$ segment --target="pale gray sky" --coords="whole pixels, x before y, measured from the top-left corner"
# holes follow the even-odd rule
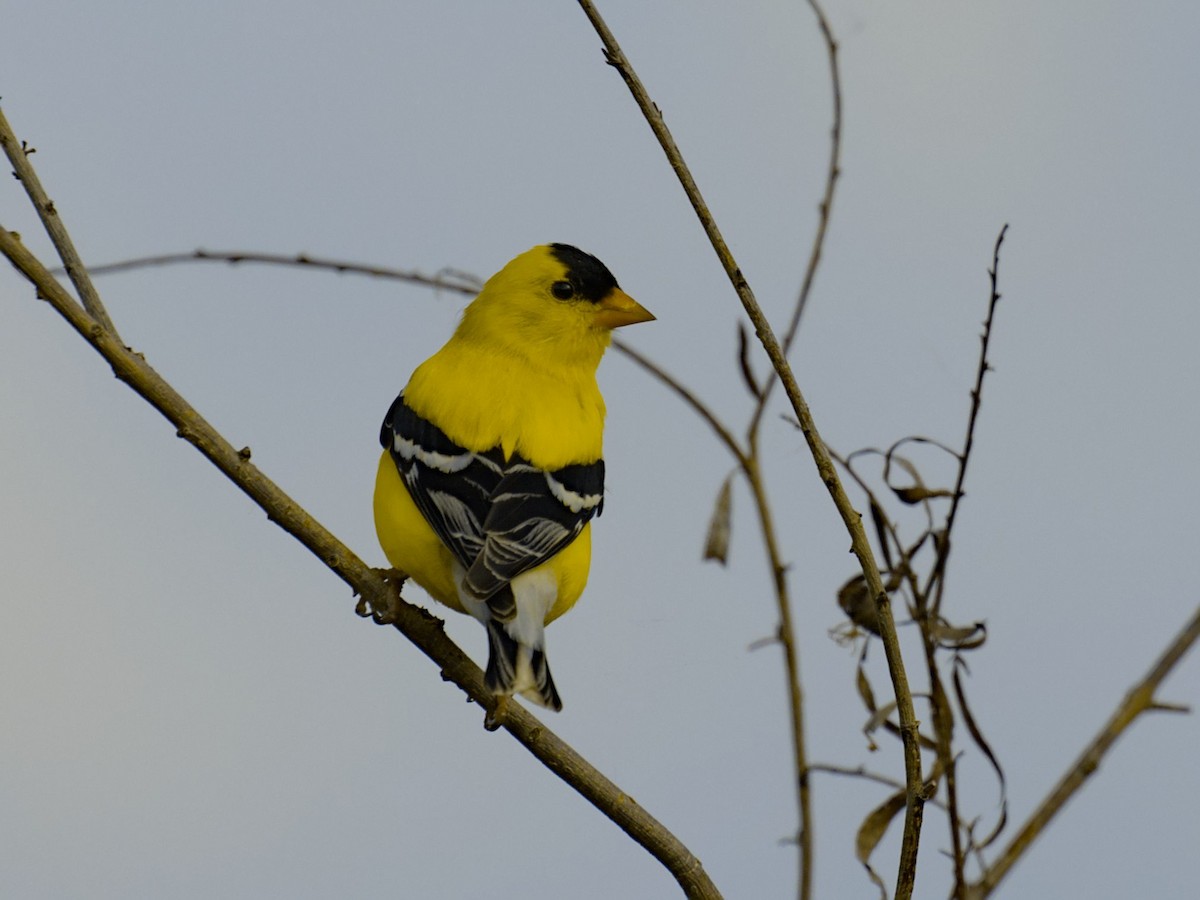
[[[990,642],[971,657],[973,707],[1009,775],[1012,821],[1026,816],[1196,606],[1198,312],[1194,266],[1200,234],[1199,8],[1186,2],[829,2],[841,47],[846,121],[843,172],[825,258],[793,361],[826,440],[842,451],[914,434],[961,441],[995,234],[1009,221],[993,360],[949,578],[948,613],[957,621],[987,620]],[[0,882],[11,897],[388,897],[659,898],[677,893],[667,873],[504,735],[483,732],[480,714],[399,636],[356,619],[349,591],[176,437],[11,271],[0,276]],[[0,97],[89,263],[201,247],[323,254],[432,272],[449,265],[486,276],[530,244],[565,240],[595,253],[660,320],[624,335],[699,392],[740,431],[749,405],[734,370],[737,303],[653,138],[575,3],[15,3],[6,5],[0,37]],[[746,493],[735,491],[735,540],[728,570],[699,564],[707,512],[731,461],[673,396],[614,354],[600,374],[609,404],[607,501],[597,529],[592,581],[579,607],[549,630],[549,651],[566,709],[549,724],[689,844],[729,898],[785,898],[795,891],[795,824],[780,653],[746,648],[775,628],[775,611]],[[448,336],[463,299],[390,283],[292,270],[198,266],[110,276],[99,284],[123,337],[288,491],[368,561],[382,565],[369,510],[379,420],[410,371]],[[606,2],[600,7],[665,114],[761,303],[781,323],[791,306],[812,236],[828,146],[829,90],[823,46],[805,3]],[[1138,723],[1003,886],[1001,897],[1190,898],[1200,831],[1197,717],[1159,715]],[[854,571],[846,537],[797,433],[772,419],[765,450],[794,595],[812,758],[900,774],[898,746],[867,751],[851,653],[830,641],[836,588]],[[874,897],[853,853],[854,830],[883,790],[815,775],[818,896]],[[918,897],[946,896],[945,820],[928,814]],[[4,179],[0,220],[46,260],[52,253],[15,181]],[[962,768],[969,814],[995,818],[995,784],[969,747]],[[1200,662],[1193,654],[1163,688],[1163,700],[1200,703]],[[445,610],[451,634],[482,660],[483,630]],[[877,855],[890,882],[898,843],[893,833]]]

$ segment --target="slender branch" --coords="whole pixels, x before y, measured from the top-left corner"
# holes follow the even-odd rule
[[[884,455],[884,483],[895,491],[888,473],[894,459],[903,464],[903,459],[894,455],[907,442],[918,442],[937,446],[958,461],[956,485],[950,493],[952,500],[945,524],[939,536],[930,517],[925,534],[934,534],[935,556],[924,590],[920,589],[908,563],[907,554],[889,521],[884,524],[900,551],[913,595],[914,616],[920,627],[929,685],[930,708],[939,766],[945,777],[946,803],[948,809],[954,877],[953,897],[959,900],[965,898],[968,887],[965,871],[968,849],[963,846],[958,800],[957,759],[953,751],[954,715],[938,665],[940,611],[945,569],[950,551],[950,536],[962,496],[981,401],[983,380],[990,367],[988,353],[996,308],[1000,295],[998,289],[999,252],[1008,227],[1004,225],[996,239],[990,269],[991,289],[981,342],[981,347],[963,451],[959,453],[934,440],[918,437],[904,438],[894,443]],[[837,459],[867,493],[875,508],[881,509],[874,496],[849,464],[860,453],[879,453],[872,449],[858,451],[845,460]],[[888,535],[880,534],[880,541],[887,541]]]
[[[673,391],[702,419],[706,422],[743,470],[748,466],[747,455],[729,429],[716,417],[715,413],[689,389],[664,369],[637,350],[614,337],[612,346]]]
[[[924,805],[920,750],[917,736],[918,726],[890,603],[861,520],[846,494],[782,348],[720,232],[662,116],[591,0],[578,1],[603,43],[606,61],[618,71],[663,149],[730,280],[780,380],[795,413],[819,473],[851,537],[851,547],[859,561],[868,588],[876,603],[881,635],[901,723],[906,779],[906,811],[896,892],[896,900],[908,900],[915,880],[917,854]],[[804,828],[801,837],[806,840],[811,832]],[[802,893],[808,875],[804,873],[801,884]]]
[[[963,900],[966,887],[964,868],[966,857],[961,841],[960,828],[961,821],[958,804],[956,758],[953,748],[954,717],[937,662],[938,643],[931,628],[925,627],[928,623],[922,622],[921,633],[929,681],[931,715],[937,758],[945,776],[945,782],[952,856],[955,876],[952,896],[957,900]]]
[[[806,897],[812,881],[803,877],[812,870],[811,796],[805,740],[803,694],[799,674],[799,661],[795,643],[787,578],[787,569],[780,552],[767,492],[758,463],[757,450],[747,455],[732,434],[706,405],[669,373],[632,348],[614,340],[614,346],[653,376],[669,387],[709,425],[736,460],[751,489],[772,577],[780,619],[776,637],[783,650],[788,687],[788,693],[797,786],[797,804],[801,824],[797,842],[801,849],[801,891]]]
[[[95,276],[123,273],[149,268],[196,263],[221,263],[232,265],[247,263],[306,268],[394,280],[470,295],[478,293],[479,285],[471,276],[460,275],[451,280],[438,276],[428,276],[414,270],[405,270],[301,254],[291,255],[249,251],[212,251],[198,249],[194,251],[169,253],[128,259],[91,267],[90,272]],[[612,346],[672,390],[705,421],[741,467],[745,462],[745,453],[730,430],[720,421],[709,407],[677,379],[656,363],[620,339],[613,338]]]
[[[758,462],[757,446],[747,453],[732,434],[707,406],[670,374],[634,349],[614,340],[615,347],[672,390],[706,422],[734,457],[751,490],[770,569],[780,620],[775,639],[780,643],[784,657],[796,777],[797,805],[801,825],[796,839],[800,849],[800,890],[803,897],[810,896],[813,863],[812,816],[804,722],[804,698],[799,671],[799,659],[794,638],[786,565],[780,551],[766,488]]]
[[[981,347],[963,451],[958,456],[958,473],[942,537],[935,542],[936,552],[934,564],[925,591],[918,593],[916,607],[920,624],[930,688],[933,726],[937,745],[937,756],[944,770],[954,871],[953,898],[964,900],[969,889],[965,873],[966,853],[960,840],[956,758],[953,751],[954,718],[938,666],[937,658],[938,640],[931,625],[939,622],[943,592],[945,568],[949,557],[952,530],[961,499],[981,401],[983,380],[989,368],[988,353],[995,311],[999,300],[998,283],[999,253],[1008,227],[1006,223],[1001,229],[994,244],[992,265],[989,270],[991,290],[981,341]]]
[[[807,0],[817,20],[825,44],[830,76],[832,99],[831,145],[823,195],[819,205],[818,221],[802,283],[783,341],[784,355],[790,352],[802,317],[807,305],[822,256],[833,206],[835,192],[840,173],[842,122],[842,98],[840,68],[838,61],[838,45],[825,12],[817,0]],[[749,433],[756,435],[776,380],[770,379],[764,386],[750,424]]]
[[[232,251],[210,251],[198,249],[191,252],[162,254],[131,259],[90,267],[91,274],[95,276],[125,272],[147,268],[197,262],[219,262],[233,265],[247,263],[305,267],[391,279],[473,296],[481,287],[472,277],[457,273],[449,277],[424,275],[418,271],[389,268],[301,254],[291,255],[256,252]]]
[[[799,662],[794,645],[785,565],[778,547],[766,492],[757,465],[739,444],[736,438],[707,405],[670,373],[627,344],[614,339],[613,346],[674,392],[707,423],[735,460],[749,483],[759,519],[780,611],[781,625],[776,638],[783,647],[789,690],[789,706],[793,723],[800,723],[792,730],[794,750],[801,763],[797,765],[797,801],[801,814],[801,847],[804,867],[811,871],[811,856],[803,856],[805,824],[811,817],[811,805],[804,751],[803,696],[798,675]],[[156,266],[209,262],[232,264],[247,262],[318,269],[408,281],[430,287],[447,289],[466,293],[475,291],[466,278],[461,282],[447,282],[409,271],[302,255],[272,254],[248,251],[212,251],[199,250],[125,260],[93,268],[93,274],[109,274]]]
[[[885,775],[869,771],[863,766],[850,767],[841,765],[818,763],[813,763],[809,765],[810,772],[829,774],[862,779],[872,781],[896,790],[902,790],[906,787],[903,783]]]
[[[479,285],[472,277],[463,274],[452,280],[437,276],[428,276],[414,270],[404,270],[301,254],[292,255],[247,251],[210,251],[198,249],[190,252],[176,252],[128,259],[91,267],[90,272],[95,276],[122,273],[155,267],[163,267],[183,264],[211,262],[233,265],[248,263],[307,268],[395,280],[471,295],[478,293]],[[614,337],[612,346],[672,390],[709,425],[741,467],[746,461],[745,453],[730,430],[718,419],[709,406],[667,371],[631,346]]]
[[[930,685],[929,698],[934,731],[937,766],[945,775],[947,800],[945,804],[930,800],[947,811],[952,843],[952,856],[955,869],[954,898],[961,900],[966,884],[963,868],[965,859],[960,832],[966,831],[969,840],[971,831],[962,824],[958,808],[956,774],[956,758],[953,752],[953,738],[954,718],[937,664],[936,655],[938,644],[926,620],[918,619],[921,626],[922,642]],[[897,570],[901,573],[913,596],[913,609],[922,610],[926,605],[908,550],[891,520],[883,515],[883,508],[872,490],[853,467],[854,457],[867,453],[882,456],[886,463],[903,441],[898,441],[885,453],[869,447],[844,458],[831,450],[831,454],[865,493],[879,516],[878,526],[880,544],[890,540],[895,546],[900,559],[900,568],[892,567],[892,579],[894,584]],[[925,534],[931,533],[932,525],[928,525]]]
[[[360,559],[251,463],[249,447],[237,451],[142,358],[87,314],[16,237],[0,226],[0,250],[28,279],[38,291],[110,364],[115,374],[177,427],[178,435],[189,442],[267,513],[268,517],[304,545],[357,593],[380,623],[393,625],[440,667],[443,678],[456,684],[477,704],[494,711],[497,701],[485,687],[482,670],[446,636],[440,619],[403,601],[383,576]],[[536,757],[662,863],[672,873],[688,897],[719,900],[720,895],[696,857],[662,825],[520,705],[508,703],[499,723]]]
[[[971,404],[963,450],[959,457],[958,474],[946,520],[945,535],[926,592],[932,587],[935,592],[930,611],[935,618],[940,612],[945,570],[949,552],[951,534],[962,497],[968,463],[973,446],[975,428],[981,404],[983,382],[986,374],[991,369],[988,359],[988,354],[995,312],[1001,296],[998,290],[999,253],[1008,228],[1006,223],[1001,229],[994,244],[992,266],[988,271],[990,278],[991,292],[981,340],[980,354],[975,383],[971,392]]]
[[[1104,756],[1127,728],[1143,713],[1156,710],[1163,705],[1155,701],[1154,694],[1162,682],[1200,637],[1200,605],[1181,629],[1156,661],[1147,675],[1130,690],[1101,730],[1011,840],[1001,855],[967,891],[968,900],[980,900],[990,895],[1014,865],[1068,801],[1097,769]]]
[[[817,0],[808,0],[809,5],[817,19],[819,28],[825,43],[829,68],[833,111],[832,116],[830,153],[824,193],[820,203],[818,225],[801,289],[783,343],[785,351],[790,350],[809,299],[816,272],[821,260],[833,205],[836,186],[840,173],[841,138],[842,130],[842,98],[840,68],[838,62],[838,45],[825,12]]]
[[[763,537],[776,598],[779,617],[778,637],[784,656],[795,770],[797,800],[800,822],[798,841],[800,848],[800,895],[802,900],[811,896],[812,873],[814,860],[813,822],[810,784],[804,722],[804,696],[800,678],[799,655],[794,637],[787,572],[779,547],[767,492],[756,453],[748,458],[743,469],[753,495]]]
[[[95,321],[115,336],[117,332],[59,215],[55,205],[43,188],[28,157],[33,151],[17,138],[0,108],[0,141],[18,179],[23,185],[30,200],[42,222],[82,302],[84,308]]]
[[[699,190],[657,106],[653,102],[604,21],[590,0],[580,0],[580,5],[603,42],[606,61],[617,70],[630,90],[662,147],[747,313],[759,339],[779,372],[780,362],[787,367],[782,350],[748,283],[743,276]],[[789,687],[789,705],[797,786],[797,803],[801,820],[799,831],[799,896],[804,900],[811,896],[814,824],[812,820],[804,748],[802,705],[803,696],[799,682],[798,657],[791,625],[790,603],[786,589],[786,570],[778,556],[768,506],[756,463],[756,437],[752,431],[750,452],[743,469],[749,478],[766,541],[780,615],[779,639],[784,651]],[[792,378],[793,395],[798,397],[798,388]]]
[[[904,790],[905,786],[902,782],[880,773],[870,771],[861,765],[855,767],[818,763],[814,763],[809,766],[809,772],[828,774],[860,779],[874,782],[891,788],[895,790]],[[930,797],[927,803],[944,811],[947,807],[935,797]]]

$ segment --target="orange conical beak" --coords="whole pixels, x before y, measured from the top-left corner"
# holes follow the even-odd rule
[[[600,326],[611,329],[631,324],[655,320],[655,316],[643,307],[638,302],[618,288],[614,288],[597,304],[596,321]]]

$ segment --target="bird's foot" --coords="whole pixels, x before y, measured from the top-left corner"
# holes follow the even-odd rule
[[[385,605],[372,602],[360,595],[356,608],[356,614],[363,618],[370,617],[377,624],[384,625],[393,624],[395,620],[394,611],[401,599],[400,591],[407,576],[403,573],[393,568],[385,569],[378,568],[371,570],[388,584],[389,589]]]
[[[501,727],[507,717],[509,705],[511,701],[511,696],[503,694],[495,696],[495,702],[491,709],[488,710],[485,716],[484,725],[485,729],[489,731],[494,731]]]

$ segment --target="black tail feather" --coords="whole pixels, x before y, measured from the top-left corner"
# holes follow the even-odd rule
[[[555,686],[544,651],[535,649],[531,656],[531,666],[538,696],[537,701],[545,707],[557,711],[561,711],[562,703]],[[528,691],[523,696],[532,696]]]
[[[490,615],[501,622],[510,622],[516,617],[517,611],[515,597],[511,585],[505,585],[502,589],[488,598],[486,602]]]
[[[486,626],[489,642],[489,653],[485,676],[485,684],[493,694],[511,694],[516,681],[517,656],[519,651],[519,645],[508,635],[501,622],[493,619],[488,621]]]
[[[522,695],[544,707],[557,711],[562,710],[562,703],[557,691],[543,650],[523,647],[509,635],[502,622],[491,620],[486,625],[489,641],[489,655],[485,675],[485,684],[494,695],[510,695],[517,689],[518,671],[521,654],[527,654],[533,684],[520,689]]]

